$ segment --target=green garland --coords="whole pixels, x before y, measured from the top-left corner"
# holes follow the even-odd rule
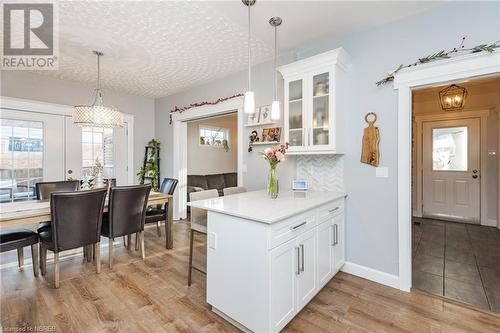
[[[379,86],[386,84],[393,81],[396,73],[398,73],[401,69],[415,66],[423,64],[442,59],[450,58],[452,54],[460,52],[467,52],[471,53],[484,52],[493,53],[496,49],[500,48],[500,40],[490,44],[481,44],[476,46],[472,48],[464,48],[464,44],[466,37],[463,37],[460,45],[447,52],[443,50],[433,54],[423,57],[419,59],[415,63],[408,65],[400,65],[397,69],[390,73],[384,78],[377,82],[376,81],[376,85]]]

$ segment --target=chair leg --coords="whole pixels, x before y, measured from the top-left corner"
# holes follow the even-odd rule
[[[140,237],[140,251],[141,257],[144,261],[145,258],[145,254],[144,239],[144,231],[142,231],[139,233]]]
[[[139,249],[139,232],[135,233],[135,251],[138,251]]]
[[[54,253],[54,284],[55,288],[59,288],[59,253]]]
[[[39,259],[38,248],[38,244],[32,244],[31,247],[32,264],[33,268],[33,272],[35,277],[38,277],[39,273],[39,262],[38,264]]]
[[[111,238],[109,238],[109,264],[111,270],[113,266],[113,239]]]
[[[161,223],[159,220],[157,223],[157,231],[158,237],[161,237]]]
[[[88,253],[87,258],[87,262],[92,262],[93,256],[93,250],[92,245],[87,245],[87,249]]]
[[[127,249],[130,250],[131,250],[132,239],[132,235],[130,234],[126,236],[127,240]]]
[[[41,257],[43,258],[41,261],[41,275],[44,276],[46,275],[47,259],[47,248],[43,245],[41,243]]]
[[[191,284],[192,269],[193,253],[193,247],[194,231],[192,230],[190,230],[190,245],[189,262],[188,281],[188,286],[192,285]]]
[[[18,264],[19,268],[22,268],[24,264],[24,260],[23,247],[19,248],[17,248]]]
[[[83,255],[84,261],[86,261],[87,255],[87,247],[85,246],[83,246]]]
[[[127,236],[123,236],[123,241],[124,247],[128,248],[126,247],[128,247],[127,242]]]
[[[96,272],[98,275],[101,271],[101,267],[100,250],[100,242],[96,242],[98,243],[94,244],[95,261],[96,267]]]

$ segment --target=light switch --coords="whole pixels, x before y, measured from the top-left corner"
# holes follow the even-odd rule
[[[377,167],[376,170],[376,178],[388,178],[389,174],[388,173],[388,167]]]
[[[216,249],[217,245],[217,234],[213,232],[210,232],[208,236],[208,242],[209,248]]]

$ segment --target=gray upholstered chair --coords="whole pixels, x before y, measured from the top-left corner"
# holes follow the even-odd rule
[[[206,275],[206,272],[199,268],[193,266],[192,262],[193,260],[193,249],[194,233],[196,232],[205,235],[207,234],[207,211],[202,209],[191,207],[191,211],[190,220],[191,222],[190,239],[189,270],[188,275],[188,286],[192,285],[191,284],[191,278],[192,268]],[[217,189],[213,189],[209,190],[194,192],[190,193],[190,200],[194,201],[220,197]]]
[[[247,190],[245,187],[241,187],[237,186],[235,187],[228,187],[223,189],[223,193],[224,195],[225,196],[242,193],[247,192]]]

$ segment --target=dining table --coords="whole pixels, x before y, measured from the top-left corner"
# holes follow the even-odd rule
[[[31,200],[27,201],[23,201],[4,203],[0,203],[0,229],[24,226],[30,226],[35,225],[41,222],[51,221],[51,217],[50,200]],[[167,211],[165,225],[165,243],[167,249],[173,249],[173,243],[172,227],[173,221],[173,196],[168,194],[152,191],[149,196],[147,205],[150,206],[167,204]],[[106,201],[104,211],[107,211],[108,202]]]

